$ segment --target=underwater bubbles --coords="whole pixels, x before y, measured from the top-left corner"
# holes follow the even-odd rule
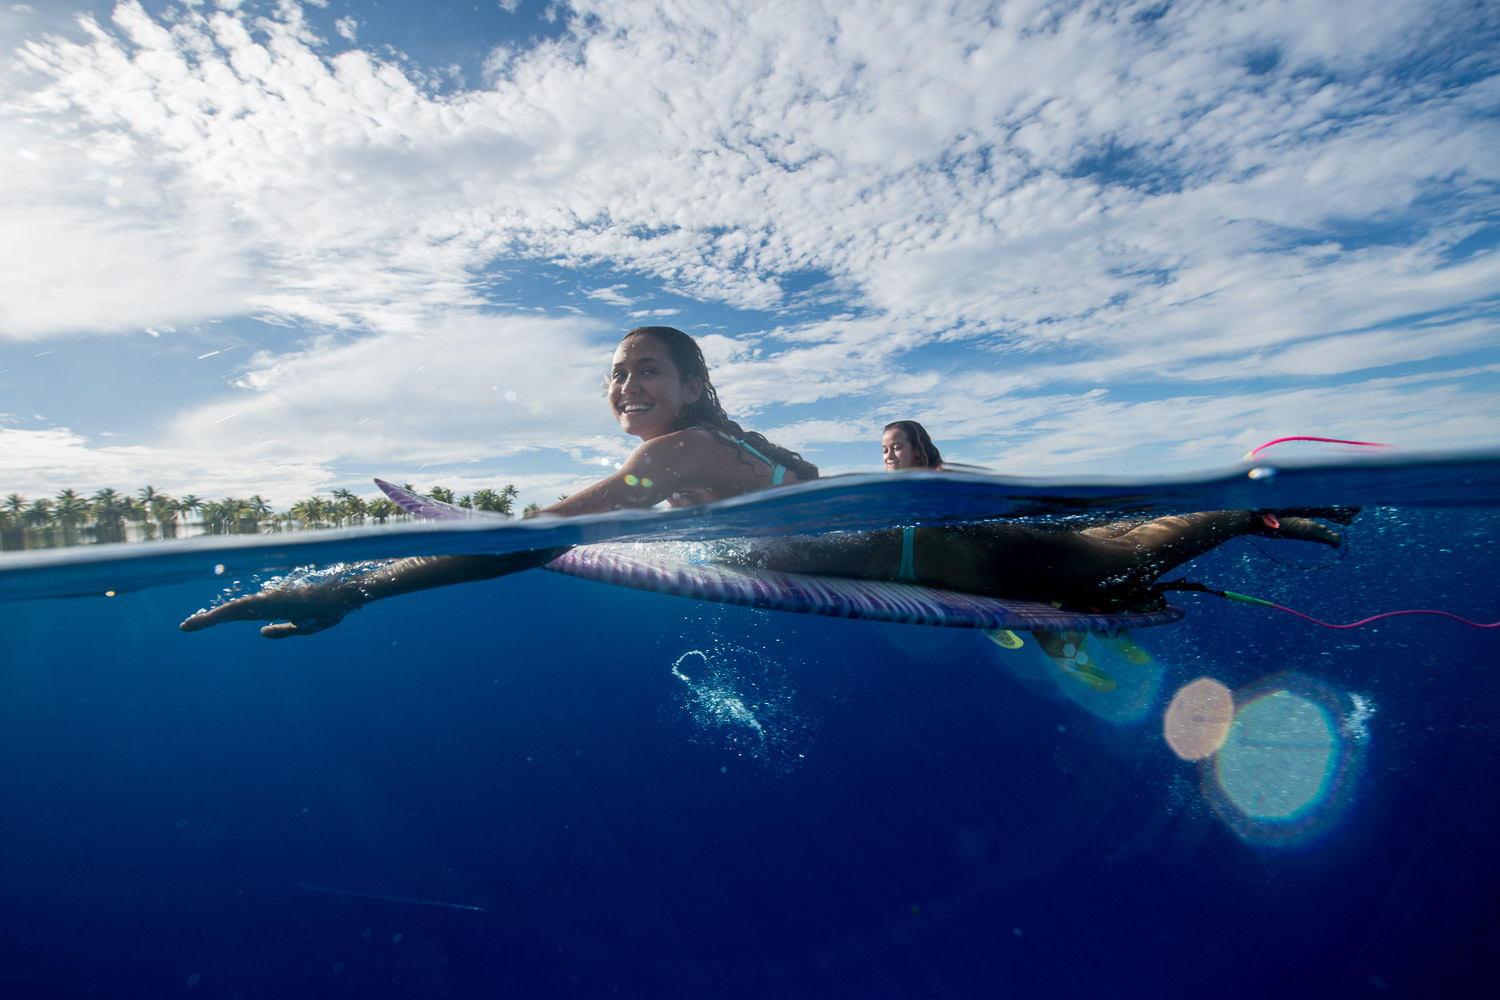
[[[790,770],[803,759],[815,725],[792,709],[796,690],[787,684],[784,670],[775,660],[757,651],[730,644],[716,644],[708,650],[695,649],[684,652],[673,662],[670,673],[686,687],[681,706],[695,725],[700,741],[712,743],[777,770]]]
[[[1201,791],[1218,816],[1242,838],[1253,843],[1288,845],[1304,843],[1328,831],[1348,803],[1367,732],[1363,724],[1373,710],[1366,699],[1344,695],[1327,686],[1297,674],[1283,673],[1259,681],[1231,695],[1221,683],[1202,677],[1183,688],[1173,697],[1164,721],[1164,737],[1180,758],[1199,761]]]

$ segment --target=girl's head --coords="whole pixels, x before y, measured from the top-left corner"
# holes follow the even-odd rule
[[[666,327],[644,327],[633,330],[622,339],[613,358],[607,392],[614,415],[626,432],[647,439],[695,425],[695,414],[703,409],[705,394],[717,404],[701,352],[694,341],[680,331]]]
[[[942,468],[942,460],[938,449],[923,426],[915,421],[903,420],[886,424],[882,438],[882,452],[884,463],[889,472],[916,468],[935,470]]]
[[[607,393],[614,413],[625,432],[647,439],[696,426],[716,431],[747,442],[794,472],[800,480],[816,479],[818,470],[795,453],[771,443],[758,433],[746,431],[726,415],[711,381],[701,349],[690,335],[671,327],[649,326],[633,329],[622,338],[612,364]]]
[[[661,397],[648,409],[639,402],[630,403],[631,409],[642,414],[651,414],[652,420],[633,421],[645,430],[647,424],[662,428],[656,433],[667,433],[687,427],[710,427],[717,430],[732,425],[708,376],[708,366],[696,340],[674,327],[636,327],[620,339],[609,375],[609,397],[615,408],[615,418],[625,424],[622,397],[630,382],[626,381],[631,364],[653,363],[656,381],[648,394]],[[675,382],[678,392],[667,386],[667,382]],[[625,433],[638,433],[629,426],[625,426]],[[668,410],[673,420],[666,421]],[[616,392],[622,400],[616,403]]]

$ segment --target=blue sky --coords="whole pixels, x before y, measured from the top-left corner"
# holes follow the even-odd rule
[[[876,470],[880,426],[899,417],[925,422],[948,456],[1016,475],[1158,477],[1221,469],[1264,440],[1295,433],[1377,440],[1421,450],[1495,447],[1500,439],[1500,15],[1496,4],[1413,0],[1124,3],[682,2],[91,2],[0,7],[0,493],[140,487],[207,496],[260,493],[280,505],[342,485],[370,494],[370,475],[464,490],[513,482],[539,503],[580,487],[630,451],[598,393],[618,335],[642,323],[671,323],[700,336],[730,414],[832,472]]]

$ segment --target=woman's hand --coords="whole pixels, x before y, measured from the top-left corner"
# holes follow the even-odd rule
[[[337,564],[321,571],[309,567],[260,591],[193,614],[180,624],[181,630],[190,632],[232,621],[290,619],[261,628],[261,636],[274,639],[313,634],[337,624],[350,612],[373,601],[430,588],[489,579],[541,566],[567,551],[569,545],[494,555],[464,555],[408,558],[391,561]]]
[[[360,577],[354,573],[341,573],[316,583],[309,583],[306,579],[282,583],[198,612],[184,620],[179,626],[182,631],[190,632],[233,621],[290,619],[288,621],[266,625],[259,631],[263,637],[275,639],[311,634],[336,625],[349,613],[372,599],[360,585]]]

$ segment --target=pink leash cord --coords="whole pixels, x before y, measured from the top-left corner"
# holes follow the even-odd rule
[[[1291,436],[1275,439],[1256,448],[1246,454],[1245,460],[1252,459],[1260,452],[1274,445],[1291,441],[1303,441],[1344,444],[1365,447],[1391,448],[1396,446],[1384,443],[1360,441],[1311,436]]]
[[[1408,615],[1435,615],[1447,618],[1475,628],[1486,629],[1500,628],[1500,621],[1486,624],[1472,621],[1448,612],[1437,610],[1415,609],[1399,610],[1377,614],[1361,620],[1346,624],[1329,623],[1283,606],[1268,602],[1269,606],[1324,627],[1335,629],[1349,629],[1359,627],[1386,618]]]

